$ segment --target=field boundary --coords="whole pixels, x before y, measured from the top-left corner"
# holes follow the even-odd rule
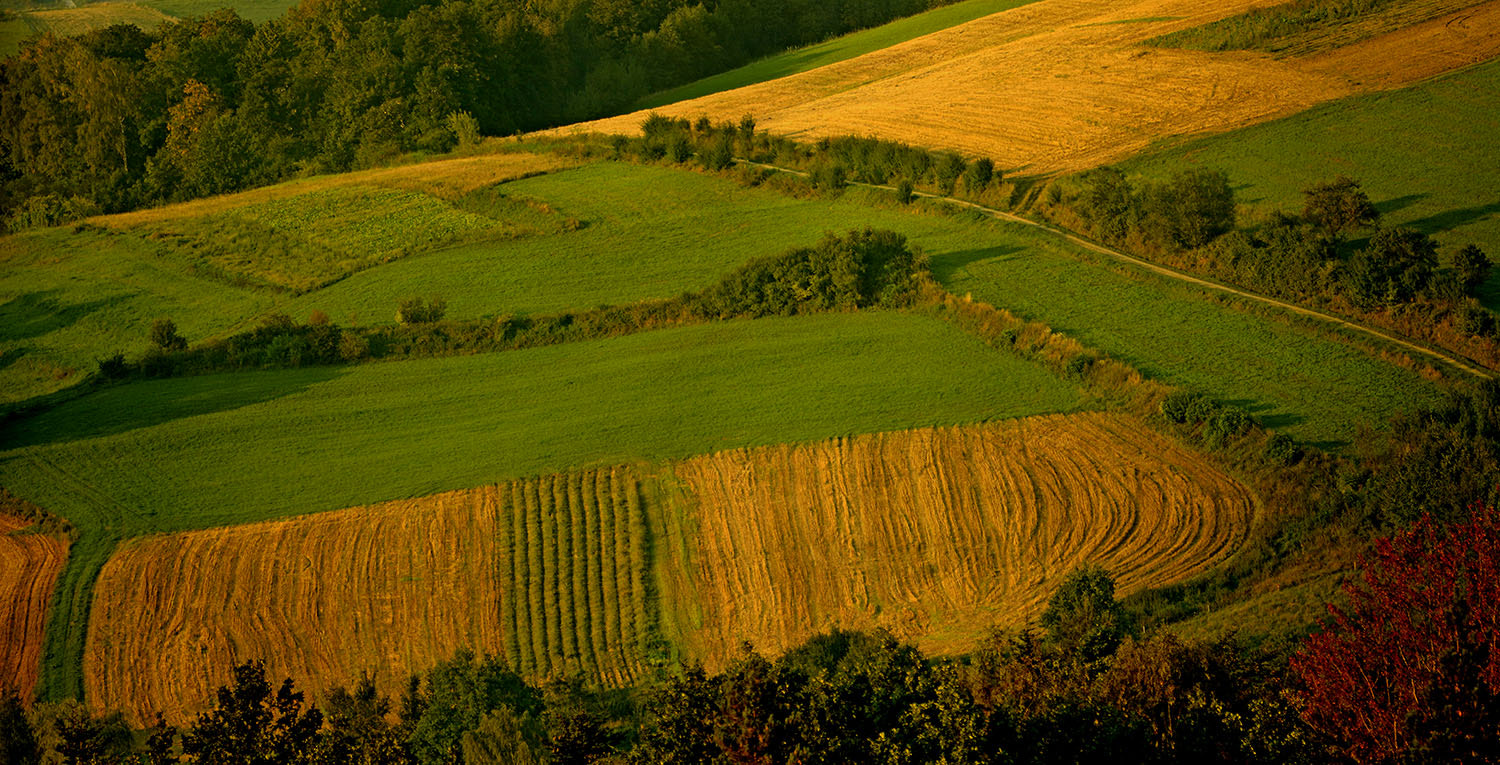
[[[1001,210],[950,196],[914,191],[912,195],[970,209],[996,219],[1032,227],[1062,238],[1084,248],[1168,278],[1272,306],[1343,328],[1366,334],[1437,360],[1481,379],[1494,379],[1493,374],[1442,352],[1347,319],[1185,273],[1099,244],[1070,231]],[[808,178],[809,173],[789,168],[737,158],[735,163]],[[848,180],[847,185],[892,192],[896,191],[895,187]]]

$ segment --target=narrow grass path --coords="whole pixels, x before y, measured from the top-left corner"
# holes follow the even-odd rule
[[[975,210],[994,218],[1033,227],[1062,238],[1091,251],[1105,255],[1166,277],[1273,306],[1343,328],[1357,331],[1421,354],[1483,379],[1493,379],[1494,374],[1457,357],[1404,338],[1337,316],[1196,276],[1133,256],[1086,239],[1070,231],[1008,212],[953,197],[917,191],[913,195]],[[804,177],[808,177],[806,172],[774,165],[737,159],[737,163]],[[893,186],[849,181],[847,185],[896,192]]]

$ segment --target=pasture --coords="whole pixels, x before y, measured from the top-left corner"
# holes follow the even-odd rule
[[[529,208],[524,202],[486,197],[482,190],[500,182],[572,166],[575,162],[554,156],[513,153],[453,159],[333,176],[319,176],[240,193],[94,219],[84,224],[0,237],[0,404],[20,401],[69,387],[95,368],[96,361],[119,351],[135,357],[146,349],[152,320],[169,316],[191,342],[252,326],[257,316],[296,307],[286,289],[313,286],[362,268],[471,235],[509,238],[559,229],[563,222],[554,214]],[[389,321],[403,292],[364,316],[368,322]],[[364,210],[362,202],[385,200],[383,208]]]
[[[1500,52],[1500,2],[1479,6],[1471,34],[1447,25],[1448,17],[1348,45],[1323,56],[1281,60],[1263,56],[1142,47],[1147,39],[1232,16],[1259,4],[1248,0],[1138,0],[1104,5],[1083,0],[1041,0],[847,60],[775,80],[658,107],[661,114],[692,119],[704,114],[720,122],[751,114],[763,129],[804,140],[845,135],[867,135],[990,158],[1008,174],[1044,175],[1083,169],[1124,159],[1167,137],[1220,132],[1285,116],[1356,92],[1409,84]],[[647,113],[643,111],[557,130],[634,134]]]
[[[1285,56],[1305,55],[1333,49],[1408,27],[1481,4],[1486,0],[1364,0],[1357,2],[1342,0],[1297,0],[1291,2],[1255,9],[1205,25],[1175,32],[1147,41],[1150,45],[1211,51],[1254,50]]]
[[[851,189],[838,199],[799,199],[690,172],[610,163],[597,164],[503,184],[500,190],[583,222],[580,230],[460,246],[394,260],[293,299],[181,276],[188,268],[172,259],[130,258],[79,248],[64,256],[42,255],[21,236],[0,241],[0,254],[9,246],[23,265],[12,279],[43,287],[37,298],[11,285],[15,315],[22,318],[10,349],[66,348],[73,366],[83,368],[116,348],[139,353],[154,315],[172,315],[192,340],[247,324],[262,311],[284,310],[301,319],[318,309],[342,324],[388,323],[398,300],[414,295],[442,295],[453,318],[549,313],[672,296],[709,285],[749,259],[812,243],[824,233],[868,225],[902,232],[931,258],[935,274],[947,288],[1046,322],[1163,380],[1247,405],[1269,425],[1309,441],[1347,442],[1362,424],[1433,399],[1435,388],[1418,377],[1313,332],[1215,303],[1200,291],[1122,267],[1052,236],[1000,221],[895,207],[881,193]],[[10,350],[18,360],[4,371],[17,376],[49,357],[34,350]],[[143,284],[113,303],[119,271]],[[46,232],[28,236],[101,238],[124,248],[127,237]],[[104,220],[110,227],[145,224],[144,213]],[[163,221],[175,220],[190,207],[149,212]],[[193,214],[227,206],[226,201],[206,200]],[[1345,390],[1352,379],[1372,381],[1353,392]],[[1283,383],[1289,373],[1299,384]]]
[[[611,163],[596,164],[504,185],[507,192],[539,201],[586,223],[580,232],[454,248],[374,268],[292,302],[296,315],[321,309],[339,321],[387,316],[398,298],[410,294],[442,294],[456,316],[544,313],[674,295],[710,284],[754,254],[773,254],[814,241],[824,233],[866,225],[900,232],[929,255],[935,274],[945,287],[1046,322],[1096,348],[1126,360],[1153,377],[1246,405],[1270,426],[1306,440],[1333,444],[1351,440],[1359,426],[1436,399],[1436,388],[1416,374],[1369,357],[1362,351],[1322,337],[1316,332],[1217,304],[1201,291],[1123,267],[1052,236],[1006,222],[893,207],[878,192],[850,189],[839,199],[800,200],[695,173]],[[1371,381],[1350,392],[1349,381]]]
[[[142,0],[141,4],[158,10],[163,13],[176,18],[183,18],[206,15],[222,8],[231,8],[241,17],[258,24],[282,16],[290,9],[298,4],[299,0]]]
[[[25,41],[33,36],[50,33],[61,37],[75,35],[116,24],[132,24],[149,31],[164,23],[171,23],[176,19],[154,7],[154,3],[113,2],[85,3],[75,8],[60,8],[48,10],[10,10],[4,19],[0,19],[0,56],[10,56],[17,52]]]
[[[1492,147],[1500,143],[1500,64],[1497,60],[1404,89],[1352,97],[1318,107],[1296,116],[1219,135],[1168,144],[1119,165],[1124,172],[1158,178],[1192,167],[1222,168],[1236,185],[1237,195],[1252,216],[1262,216],[1276,210],[1301,211],[1303,201],[1301,191],[1316,182],[1341,174],[1360,180],[1388,226],[1407,225],[1435,237],[1447,249],[1474,242],[1494,257],[1500,253],[1500,164],[1495,163]],[[1487,303],[1500,308],[1500,296],[1492,285]]]

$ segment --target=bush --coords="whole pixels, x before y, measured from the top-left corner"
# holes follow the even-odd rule
[[[468,149],[477,145],[481,138],[478,120],[473,115],[466,111],[456,111],[449,114],[446,120],[448,130],[456,141],[460,149]]]
[[[130,373],[130,366],[126,360],[123,353],[118,352],[97,362],[99,374],[107,379],[116,380],[125,378]]]
[[[964,174],[965,189],[971,194],[978,194],[990,185],[992,181],[997,179],[993,161],[988,158],[980,158],[969,165]]]
[[[1169,421],[1180,424],[1192,424],[1204,421],[1212,415],[1215,405],[1200,393],[1178,392],[1165,397],[1160,406],[1161,412]]]
[[[404,299],[399,302],[395,318],[398,324],[405,325],[434,323],[442,320],[446,313],[446,302],[440,298],[435,296],[425,303],[421,297],[415,297]]]
[[[1458,310],[1457,325],[1460,331],[1468,335],[1484,338],[1492,338],[1496,333],[1496,322],[1494,314],[1481,306],[1473,304],[1467,304]]]
[[[912,182],[903,178],[897,183],[895,193],[897,201],[903,205],[908,205],[913,201],[915,194]]]
[[[1071,379],[1078,380],[1085,378],[1092,367],[1097,360],[1097,357],[1089,353],[1082,353],[1072,357],[1068,362],[1066,366],[1066,376]]]
[[[366,338],[354,332],[341,332],[339,344],[339,358],[346,362],[356,362],[368,358],[370,354],[370,345]]]
[[[843,189],[847,184],[846,172],[842,166],[834,162],[820,161],[812,170],[809,175],[809,179],[815,188],[832,191]]]
[[[159,318],[153,321],[150,331],[150,339],[155,348],[165,351],[173,351],[182,350],[187,347],[187,341],[178,333],[176,323],[168,318]]]
[[[1218,445],[1230,438],[1245,434],[1253,425],[1253,419],[1244,411],[1233,407],[1220,406],[1215,414],[1206,420],[1207,424],[1207,431],[1205,435],[1210,444]]]
[[[1277,433],[1270,436],[1266,443],[1265,454],[1268,459],[1277,464],[1284,466],[1290,466],[1296,463],[1302,456],[1302,450],[1293,439],[1283,434]]]

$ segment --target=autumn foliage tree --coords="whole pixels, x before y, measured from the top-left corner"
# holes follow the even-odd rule
[[[1381,763],[1402,761],[1467,763],[1500,761],[1500,635],[1500,512],[1489,506],[1476,506],[1470,518],[1447,528],[1425,517],[1409,530],[1377,542],[1373,555],[1363,561],[1361,578],[1346,585],[1347,608],[1330,607],[1333,620],[1324,631],[1309,638],[1293,661],[1293,669],[1303,682],[1303,718],[1357,762]]]

